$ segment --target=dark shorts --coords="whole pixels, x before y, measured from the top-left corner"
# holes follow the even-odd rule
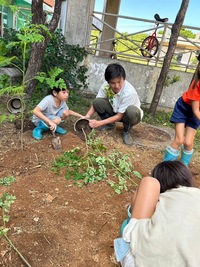
[[[171,117],[170,120],[171,123],[184,123],[186,128],[186,126],[188,126],[192,128],[197,130],[200,125],[200,120],[197,119],[194,115],[192,109],[192,107],[184,102],[181,96],[177,101],[176,103]]]

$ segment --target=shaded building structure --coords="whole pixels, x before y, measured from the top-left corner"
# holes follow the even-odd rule
[[[7,4],[14,5],[15,5],[19,8],[19,12],[17,14],[13,12],[12,11],[9,7],[0,5],[0,36],[3,36],[4,27],[9,28],[11,28],[17,30],[21,27],[22,27],[27,20],[31,21],[31,4],[32,0],[7,0]],[[43,0],[43,9],[47,14],[47,16],[51,16],[54,6],[54,0]]]
[[[97,27],[101,32],[99,42],[99,50],[112,50],[113,45],[113,41],[115,37],[115,32],[119,11],[121,0],[104,0],[103,16],[101,19],[103,22],[101,28],[99,28],[97,21],[94,20],[91,15],[93,13],[95,4],[95,0],[86,0],[82,1],[78,0],[66,0],[66,13],[63,9],[63,14],[66,14],[65,23],[61,27],[64,35],[68,43],[74,45],[78,44],[82,47],[86,47],[90,43],[90,39],[92,26]],[[110,57],[109,54],[102,51],[98,54],[102,57]]]
[[[62,6],[60,19],[58,27],[62,32],[65,37],[68,44],[75,45],[79,45],[82,47],[87,47],[90,42],[91,34],[92,27],[98,27],[95,22],[94,17],[91,16],[93,13],[95,5],[95,0],[86,0],[82,1],[78,0],[62,0]],[[121,0],[104,0],[101,22],[102,26],[100,30],[99,45],[100,53],[99,51],[99,56],[104,57],[110,57],[109,53],[102,52],[105,50],[112,50],[113,46],[113,41],[115,36],[115,32],[119,11],[120,4]],[[32,0],[7,0],[9,5],[15,5],[19,7],[20,12],[17,14],[13,13],[8,7],[0,5],[0,36],[3,36],[3,27],[10,28],[17,30],[25,24],[26,20],[31,20],[31,4]],[[43,0],[43,8],[49,18],[50,19],[53,12],[55,1],[53,0]]]

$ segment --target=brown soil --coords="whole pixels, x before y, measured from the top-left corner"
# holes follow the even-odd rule
[[[29,129],[23,133],[24,146],[23,151],[20,147],[20,134],[17,123],[1,125],[0,130],[0,174],[1,178],[11,175],[17,180],[7,188],[0,187],[0,194],[6,191],[17,197],[11,209],[9,225],[10,229],[8,236],[32,267],[42,267],[59,266],[88,267],[92,266],[109,267],[117,266],[113,251],[113,239],[119,236],[120,225],[127,216],[127,209],[134,186],[129,185],[129,190],[119,195],[104,181],[79,188],[71,181],[67,181],[63,175],[58,175],[50,170],[52,161],[62,153],[53,149],[51,143],[52,137],[51,133],[45,133],[42,141],[36,141],[31,137],[31,125],[26,125]],[[156,128],[146,124],[142,123],[133,128],[132,133],[134,140],[134,146],[128,147],[123,144],[121,136],[121,124],[117,125],[116,129],[109,132],[97,134],[109,151],[115,149],[124,153],[129,153],[134,156],[134,169],[138,171],[144,176],[149,175],[152,168],[163,159],[163,151],[170,142],[172,130]],[[15,251],[11,249],[6,241],[1,237],[0,242],[0,266],[13,267],[19,267],[26,266]],[[85,142],[74,131],[72,122],[68,122],[66,127],[69,131],[66,135],[61,137],[63,151],[70,150],[78,146],[85,150]],[[199,160],[196,153],[189,165],[199,185],[200,177],[198,164]]]

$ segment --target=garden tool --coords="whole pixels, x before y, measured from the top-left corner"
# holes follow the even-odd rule
[[[55,131],[51,131],[53,136],[52,140],[51,141],[52,145],[55,150],[61,150],[62,148],[61,140],[59,136],[56,136]]]

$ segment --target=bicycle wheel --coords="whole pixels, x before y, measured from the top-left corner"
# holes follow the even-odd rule
[[[146,57],[151,58],[157,53],[158,49],[159,43],[156,37],[152,36],[149,36],[145,38],[142,43],[141,48],[142,49],[140,49],[143,56]]]

